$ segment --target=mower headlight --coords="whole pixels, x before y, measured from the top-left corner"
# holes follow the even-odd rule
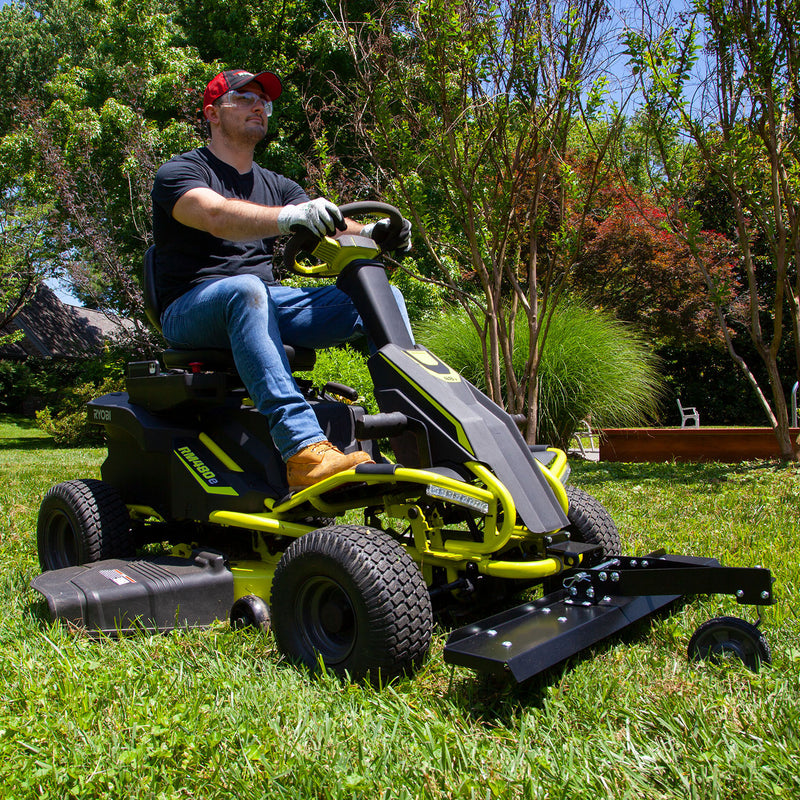
[[[462,493],[449,489],[433,485],[428,485],[426,489],[426,493],[429,497],[453,503],[460,506],[467,508],[483,515],[489,514],[489,504],[486,502]]]

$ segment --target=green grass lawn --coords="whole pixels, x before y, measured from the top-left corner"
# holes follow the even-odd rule
[[[636,626],[563,668],[519,687],[444,666],[440,655],[446,633],[438,628],[430,659],[417,675],[381,690],[308,675],[282,661],[270,635],[230,631],[225,624],[186,633],[93,641],[46,622],[28,581],[37,573],[35,530],[39,499],[51,484],[74,477],[99,477],[102,449],[57,449],[35,429],[0,415],[0,593],[0,795],[4,798],[508,798],[800,798],[800,624],[799,619],[800,471],[766,462],[732,465],[574,463],[573,481],[602,500],[619,524],[625,553],[645,553],[663,545],[672,552],[717,556],[727,565],[766,565],[776,574],[779,605],[765,611],[763,629],[773,649],[773,663],[756,675],[737,665],[686,665],[685,649],[695,627],[722,612],[755,620],[754,611],[721,598],[688,601],[671,616]]]

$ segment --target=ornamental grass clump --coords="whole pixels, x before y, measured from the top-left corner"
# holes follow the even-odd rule
[[[604,312],[589,308],[576,301],[563,302],[555,311],[546,338],[542,339],[543,350],[537,378],[539,382],[539,415],[536,438],[538,442],[566,447],[583,420],[589,419],[593,428],[636,426],[657,418],[659,402],[664,393],[664,384],[658,370],[658,363],[649,346],[633,329]],[[486,392],[483,363],[484,356],[478,333],[462,309],[448,309],[437,318],[421,323],[416,332],[417,339],[479,388]],[[521,380],[529,349],[528,327],[520,319],[515,327],[514,368],[517,379]]]

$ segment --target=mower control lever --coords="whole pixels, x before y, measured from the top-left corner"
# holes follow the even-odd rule
[[[390,437],[398,435],[405,431],[408,427],[408,418],[402,412],[391,412],[372,415],[365,415],[355,422],[355,437],[361,441],[372,439]]]

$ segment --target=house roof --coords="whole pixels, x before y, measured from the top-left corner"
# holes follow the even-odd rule
[[[29,356],[75,359],[99,354],[107,341],[133,325],[130,321],[106,312],[64,304],[46,284],[41,284],[34,296],[0,333],[6,334],[20,329],[26,335],[19,342],[0,348],[0,357],[5,358],[23,359]]]

